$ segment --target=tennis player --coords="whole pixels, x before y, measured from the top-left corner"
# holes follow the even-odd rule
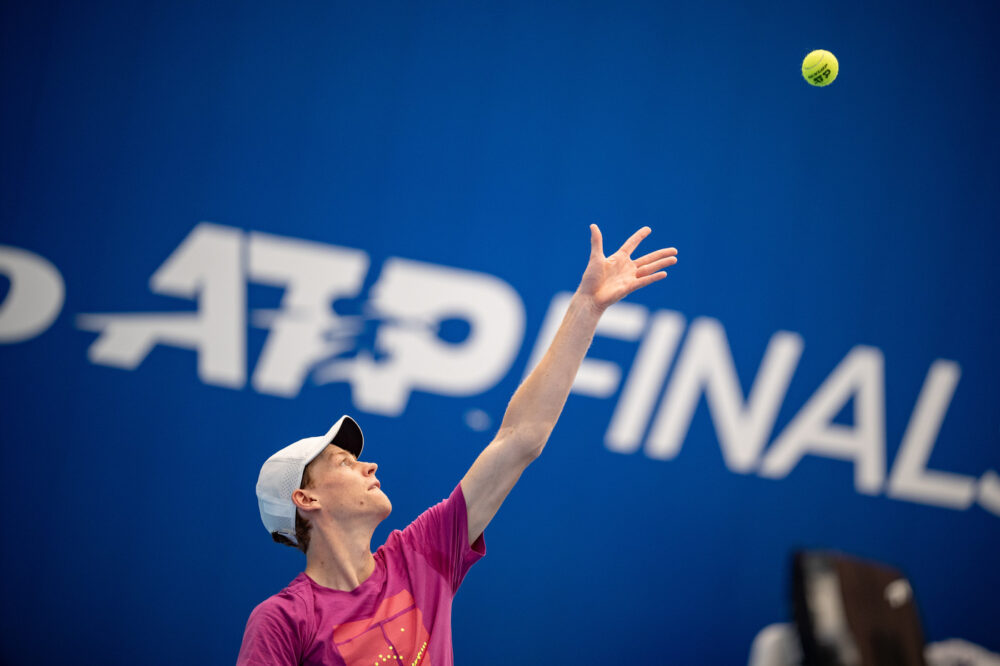
[[[676,248],[663,248],[633,260],[632,255],[651,230],[645,226],[632,235],[616,253],[605,257],[600,229],[591,224],[591,254],[582,279],[548,351],[511,398],[498,432],[447,498],[424,512],[402,531],[394,531],[374,554],[370,543],[376,527],[391,513],[391,502],[379,486],[376,463],[362,461],[363,433],[351,417],[342,416],[325,435],[303,439],[275,453],[263,465],[256,489],[263,523],[274,540],[300,549],[306,555],[306,568],[286,588],[258,605],[248,619],[238,659],[240,666],[394,664],[452,666],[451,602],[470,566],[486,553],[483,532],[527,466],[540,455],[558,419],[603,311],[630,293],[666,277],[664,269],[676,263]]]

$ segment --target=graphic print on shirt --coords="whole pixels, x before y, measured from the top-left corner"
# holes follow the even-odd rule
[[[333,640],[344,661],[349,664],[371,664],[375,665],[394,664],[409,666],[432,666],[428,651],[429,634],[423,624],[421,612],[408,589],[404,590],[380,603],[372,618],[349,622],[336,626],[333,631]]]

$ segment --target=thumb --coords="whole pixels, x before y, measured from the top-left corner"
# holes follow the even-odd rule
[[[596,224],[590,224],[591,236],[591,253],[604,257],[602,236],[600,230]]]

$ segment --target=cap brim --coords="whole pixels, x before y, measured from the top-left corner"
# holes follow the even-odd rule
[[[364,439],[363,434],[360,427],[354,419],[349,416],[345,415],[334,424],[328,432],[326,436],[327,442],[335,445],[353,454],[355,458],[359,458],[363,449]]]

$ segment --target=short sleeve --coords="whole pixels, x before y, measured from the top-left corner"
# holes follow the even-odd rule
[[[298,634],[294,621],[282,607],[269,600],[257,606],[251,614],[246,626],[236,666],[295,666],[299,663]]]
[[[469,568],[486,553],[484,535],[480,535],[472,545],[468,543],[467,507],[460,483],[448,498],[425,511],[403,530],[402,538],[410,547],[424,555],[434,569],[449,581],[453,592],[457,591]]]

